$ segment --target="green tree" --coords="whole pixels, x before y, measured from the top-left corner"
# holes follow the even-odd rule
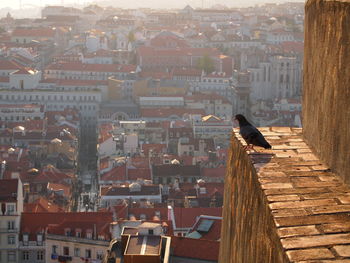
[[[215,67],[214,66],[214,61],[207,55],[205,55],[198,60],[197,68],[203,70],[208,74],[214,71]]]
[[[128,39],[129,43],[133,43],[135,40],[135,36],[133,32],[131,30],[128,35]]]

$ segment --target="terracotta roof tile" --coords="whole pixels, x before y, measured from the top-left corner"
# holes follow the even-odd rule
[[[139,168],[135,169],[128,169],[128,180],[136,180],[138,179],[149,180],[153,179],[151,177],[151,172],[150,168]]]
[[[18,179],[1,179],[0,182],[0,201],[5,202],[17,202],[17,197],[18,183]]]
[[[195,223],[197,218],[201,215],[221,216],[222,212],[222,208],[210,207],[191,208],[187,208],[175,207],[174,209],[175,223],[177,228],[191,228]]]
[[[171,246],[174,256],[184,258],[188,258],[201,260],[216,261],[218,260],[220,242],[216,241],[196,239],[181,237],[172,236],[171,242]]]
[[[25,233],[29,233],[29,240],[36,240],[36,234],[41,230],[45,230],[49,224],[59,224],[66,220],[72,222],[91,222],[95,223],[100,222],[112,222],[112,212],[70,212],[48,213],[34,213],[24,212],[21,216],[21,234]],[[22,240],[22,235],[20,235],[20,240]]]
[[[126,180],[126,165],[121,165],[123,166],[117,166],[113,168],[109,171],[105,173],[100,176],[100,181],[110,181],[121,182]]]
[[[17,28],[12,32],[12,36],[17,37],[32,37],[49,38],[53,38],[55,35],[55,30],[54,30],[50,28]]]
[[[67,71],[96,72],[108,72],[115,73],[120,72],[125,73],[129,73],[136,70],[136,66],[134,65],[130,65],[108,64],[86,64],[78,62],[68,62],[64,63],[53,63],[49,65],[44,69],[47,70],[56,70]]]
[[[206,112],[202,109],[195,109],[175,108],[142,108],[141,111],[140,115],[143,117],[165,118],[168,118],[172,116],[177,116],[181,118],[186,114],[198,114],[204,116]]]

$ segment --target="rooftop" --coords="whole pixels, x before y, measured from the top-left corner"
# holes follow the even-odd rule
[[[135,254],[140,255],[160,255],[161,237],[159,236],[130,236],[130,239],[127,248],[125,252],[125,255]]]

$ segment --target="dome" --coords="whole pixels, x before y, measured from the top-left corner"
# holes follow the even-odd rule
[[[129,185],[129,188],[130,192],[137,192],[141,191],[141,184],[137,183],[133,183]]]
[[[51,143],[54,144],[61,144],[62,142],[60,139],[56,138],[55,137],[52,141],[51,139]]]
[[[8,154],[11,154],[15,152],[15,149],[11,147],[11,148],[8,149]]]
[[[27,171],[29,174],[35,174],[39,173],[39,170],[35,168],[32,168]]]
[[[181,163],[176,159],[173,159],[171,162],[171,164],[174,164],[177,165]]]
[[[23,131],[26,129],[22,126],[17,126],[12,129],[15,131]]]

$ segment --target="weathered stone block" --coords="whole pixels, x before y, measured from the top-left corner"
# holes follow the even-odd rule
[[[305,249],[288,251],[286,252],[290,260],[293,261],[307,260],[312,259],[312,260],[317,259],[330,259],[335,258],[335,257],[329,249],[325,248],[316,248],[314,249]]]

